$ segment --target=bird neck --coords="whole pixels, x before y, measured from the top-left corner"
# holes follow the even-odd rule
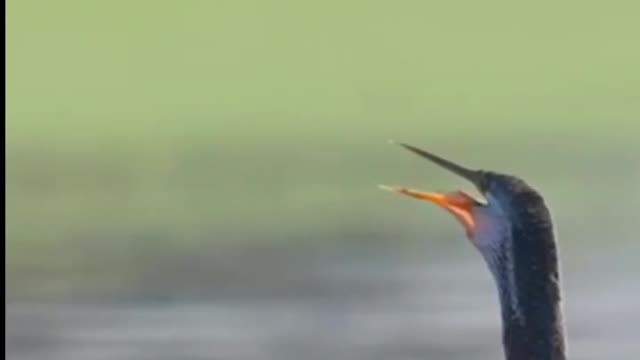
[[[503,332],[503,344],[506,360],[566,360],[564,328],[560,301],[561,295],[557,256],[554,246],[551,252],[549,248],[541,250],[530,248],[527,253],[515,251],[504,261],[499,262],[497,266],[492,269],[499,291]]]

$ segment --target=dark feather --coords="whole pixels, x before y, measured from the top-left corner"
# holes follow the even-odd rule
[[[484,190],[498,200],[509,218],[512,239],[511,254],[503,254],[512,258],[517,298],[518,315],[514,313],[509,303],[511,299],[501,297],[503,325],[503,343],[507,360],[562,360],[566,359],[563,319],[560,304],[561,297],[557,247],[550,213],[541,195],[521,179],[511,176],[484,171]],[[509,284],[498,284],[500,288]]]

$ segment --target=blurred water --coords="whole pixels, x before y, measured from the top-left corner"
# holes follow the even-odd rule
[[[171,186],[158,187],[158,193],[174,196],[176,201],[146,202],[139,209],[131,199],[150,188],[144,185],[130,193],[79,177],[76,187],[66,181],[56,182],[67,187],[49,189],[24,180],[12,194],[13,200],[13,228],[8,245],[7,356],[13,360],[88,359],[214,359],[219,360],[410,359],[497,359],[502,357],[497,297],[489,273],[455,221],[435,208],[368,188],[362,191],[363,183],[386,175],[360,172],[354,186],[315,177],[322,173],[342,176],[340,161],[309,171],[292,171],[301,177],[288,176],[282,192],[274,192],[264,177],[243,183],[245,173],[235,174],[228,195],[209,185],[210,174],[195,171],[207,167],[179,168]],[[640,203],[635,145],[616,150],[578,149],[573,153],[537,152],[548,158],[543,166],[531,161],[511,161],[515,173],[534,174],[550,201],[560,241],[569,347],[572,359],[636,359],[640,357],[637,326],[640,322],[636,224]],[[101,196],[74,209],[72,199],[88,200],[87,185],[94,185]],[[179,231],[180,227],[207,232],[211,220],[218,231],[207,237]],[[202,204],[203,223],[180,220],[193,219],[192,204]],[[148,172],[143,183],[159,184],[154,172]],[[427,170],[419,168],[413,178],[423,181]],[[105,174],[127,174],[121,168],[105,169]],[[210,190],[213,201],[202,199],[203,189]],[[442,180],[449,190],[457,188],[448,178]],[[314,197],[299,192],[310,187]],[[235,214],[226,199],[234,199]],[[430,175],[428,183],[440,181]],[[201,187],[188,180],[197,178]]]
[[[322,290],[313,294],[291,292],[281,296],[253,294],[203,302],[165,301],[161,302],[85,303],[10,303],[7,312],[7,354],[9,359],[240,359],[244,360],[271,359],[488,359],[501,357],[499,318],[493,286],[479,259],[465,259],[454,255],[449,261],[434,259],[429,262],[379,263],[337,261],[314,269],[310,275]],[[609,279],[603,269],[619,268],[625,264],[601,264],[602,268],[587,267],[578,262],[570,263],[565,273],[565,303],[571,355],[573,359],[637,359],[640,354],[636,327],[640,320],[636,302],[640,297],[640,288],[633,285],[634,277]]]

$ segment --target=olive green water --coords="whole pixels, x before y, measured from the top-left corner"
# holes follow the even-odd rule
[[[488,272],[454,220],[434,207],[378,191],[378,183],[408,185],[430,190],[472,190],[470,186],[416,157],[386,143],[389,138],[411,142],[473,167],[516,173],[538,187],[552,207],[562,249],[568,328],[573,359],[636,359],[640,353],[635,334],[640,321],[636,225],[640,211],[640,49],[634,45],[640,28],[635,18],[640,7],[630,4],[411,3],[252,1],[159,3],[150,1],[97,3],[76,1],[40,2],[14,1],[7,4],[7,265],[8,357],[16,359],[329,359],[446,359],[495,358],[500,354],[497,303]]]

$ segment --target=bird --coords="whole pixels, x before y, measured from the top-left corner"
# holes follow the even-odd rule
[[[411,145],[398,143],[402,147],[470,182],[477,188],[484,200],[479,200],[462,191],[442,193],[428,192],[404,187],[380,185],[382,189],[433,203],[451,213],[463,227],[467,237],[483,257],[497,288],[502,326],[502,344],[505,360],[565,360],[567,356],[565,330],[562,311],[558,245],[550,211],[541,194],[519,177],[491,171],[473,170]]]

